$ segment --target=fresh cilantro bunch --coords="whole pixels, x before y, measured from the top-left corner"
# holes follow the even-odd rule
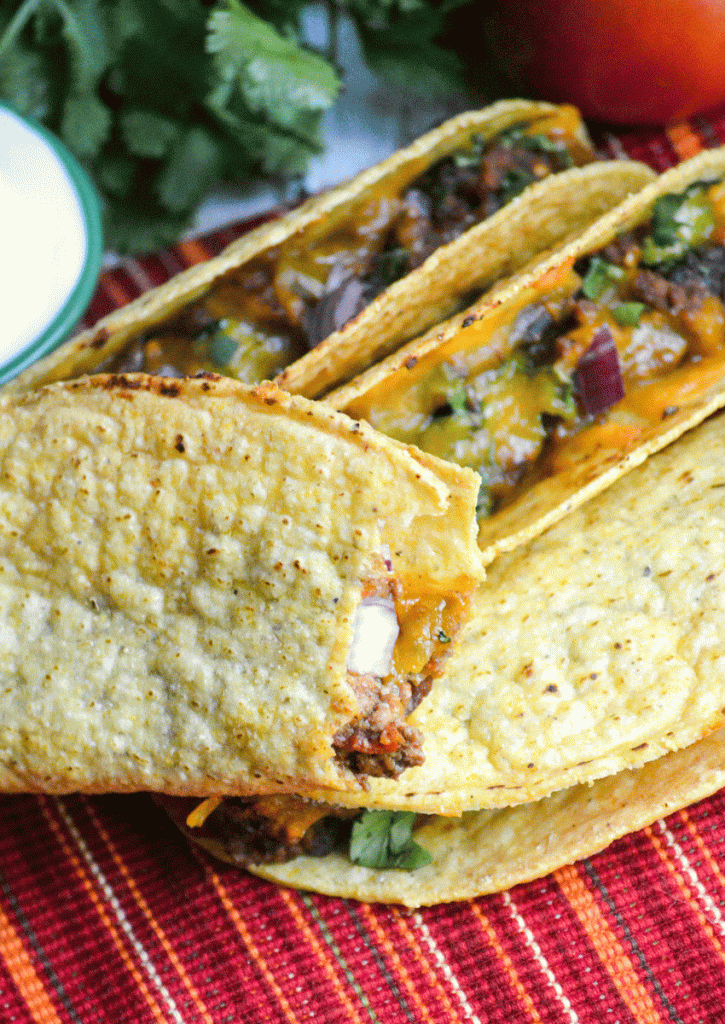
[[[310,155],[320,150],[319,121],[341,86],[334,68],[319,55],[302,48],[293,36],[295,4],[265,4],[274,20],[265,21],[237,0],[211,4],[196,0],[6,0],[0,4],[0,97],[20,112],[39,119],[63,139],[89,171],[104,201],[106,242],[121,251],[142,251],[173,240],[187,226],[196,206],[214,182],[222,178],[241,179],[255,173],[292,176],[303,170]]]
[[[218,0],[0,0],[0,98],[22,114],[36,118],[61,137],[88,170],[103,200],[106,243],[120,252],[141,252],[172,242],[189,224],[197,205],[213,185],[221,180],[245,181],[260,175],[285,179],[304,173],[309,157],[321,151],[320,119],[339,93],[341,80],[331,61],[298,42],[305,0]],[[337,0],[325,4],[332,18],[347,10],[360,29],[366,55],[373,63],[389,42],[389,54],[412,53],[414,29],[420,56],[437,56],[433,40],[451,0]]]

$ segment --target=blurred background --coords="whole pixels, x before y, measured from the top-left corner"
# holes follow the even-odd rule
[[[594,4],[576,0],[517,0],[503,4],[468,0],[248,0],[0,0],[0,100],[56,133],[87,170],[101,198],[106,247],[117,253],[143,253],[171,243],[190,231],[204,231],[323,189],[381,158],[454,113],[505,96],[530,96],[579,104],[585,116],[603,124],[665,124],[725,101],[725,23],[722,0],[604,0]]]

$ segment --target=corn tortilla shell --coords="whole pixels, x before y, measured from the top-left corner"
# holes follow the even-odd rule
[[[477,593],[468,625],[433,692],[411,718],[425,734],[425,763],[406,772],[397,782],[374,778],[364,801],[328,792],[317,794],[330,802],[446,814],[527,802],[557,790],[632,768],[701,739],[725,723],[725,418],[717,416],[679,439],[526,546],[501,556],[489,567],[487,579]]]
[[[482,287],[522,266],[537,253],[587,223],[653,178],[651,169],[630,160],[594,164],[548,177],[461,238],[439,250],[425,264],[384,292],[343,330],[336,332],[282,375],[280,382],[288,391],[314,397],[355,374],[453,311],[461,295],[474,287]],[[64,344],[7,384],[3,390],[20,394],[45,384],[96,372],[132,338],[171,317],[187,305],[202,298],[222,275],[247,263],[260,254],[302,233],[313,240],[330,232],[389,183],[409,181],[435,161],[468,142],[474,133],[488,138],[520,122],[535,121],[557,112],[554,105],[507,99],[482,110],[461,114],[340,186],[310,200],[288,214],[247,233],[214,258],[189,269],[119,309]]]
[[[399,903],[415,907],[473,898],[539,878],[558,868],[598,852],[617,839],[713,793],[725,785],[724,737],[720,730],[682,750],[664,756],[640,768],[562,791],[536,802],[494,811],[467,812],[460,818],[435,818],[416,831],[415,839],[435,858],[430,865],[415,871],[373,870],[356,865],[340,854],[323,858],[299,857],[286,864],[250,867],[251,872],[279,883],[336,896],[371,902]]]
[[[324,400],[325,404],[359,418],[366,394],[388,381],[394,391],[397,377],[404,384],[407,363],[412,365],[441,348],[461,330],[464,321],[472,317],[478,320],[495,315],[503,305],[518,306],[524,293],[531,292],[527,301],[535,301],[542,285],[553,272],[602,247],[621,233],[649,219],[656,199],[667,193],[681,191],[692,182],[725,176],[725,148],[705,152],[667,172],[603,216],[580,234],[555,250],[541,256],[519,274],[498,284],[472,306],[408,344],[349,383],[331,392]],[[702,421],[725,404],[725,359],[718,377],[706,391],[699,393],[677,413],[646,430],[631,450],[625,453],[604,449],[597,450],[570,470],[539,481],[509,506],[480,522],[479,542],[486,562],[530,540],[679,436],[684,431]]]
[[[0,790],[45,792],[150,790],[197,794],[307,788],[320,784],[359,789],[361,781],[333,758],[332,736],[360,710],[345,673],[354,613],[361,598],[362,580],[388,543],[397,574],[414,588],[470,591],[483,574],[475,538],[476,475],[434,460],[423,460],[344,417],[268,385],[255,390],[222,378],[177,381],[139,375],[85,379],[0,401]]]

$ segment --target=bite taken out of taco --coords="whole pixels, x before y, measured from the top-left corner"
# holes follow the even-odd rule
[[[725,420],[718,414],[657,453],[533,541],[495,560],[474,599],[471,619],[436,685],[411,719],[425,735],[425,761],[397,779],[371,779],[366,793],[346,794],[322,790],[304,796],[161,801],[187,835],[216,856],[277,882],[350,898],[418,906],[471,897],[539,877],[720,788],[725,782],[722,728],[725,721]]]

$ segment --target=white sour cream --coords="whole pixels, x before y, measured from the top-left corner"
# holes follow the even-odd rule
[[[88,242],[82,210],[76,189],[62,162],[46,141],[10,111],[0,108],[0,213],[3,241],[0,257],[0,300],[2,312],[2,329],[0,333],[0,366],[20,352],[52,324],[80,279],[86,259]]]
[[[367,674],[383,677],[389,674],[392,668],[394,647],[399,634],[399,629],[393,600],[373,597],[364,599],[356,610],[353,622],[353,638],[347,661],[347,670],[359,674]]]

